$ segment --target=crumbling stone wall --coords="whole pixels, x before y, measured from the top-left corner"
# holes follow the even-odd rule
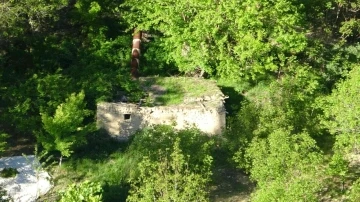
[[[207,133],[210,135],[221,134],[225,126],[226,111],[222,100],[218,99],[206,99],[204,100],[197,100],[190,104],[187,104],[172,106],[140,107],[135,104],[102,102],[97,105],[97,121],[98,127],[105,129],[111,136],[119,140],[126,139],[138,130],[150,125],[163,124],[171,124],[176,123],[175,129],[182,129],[194,126]]]

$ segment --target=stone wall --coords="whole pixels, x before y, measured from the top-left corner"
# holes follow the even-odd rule
[[[129,136],[133,134],[138,130],[150,125],[163,124],[171,124],[176,123],[175,129],[182,129],[194,126],[207,133],[210,135],[221,134],[225,126],[225,122],[226,112],[223,104],[223,100],[217,100],[199,101],[186,105],[167,106],[145,107],[140,107],[134,104],[101,102],[97,106],[97,121],[98,127],[105,129],[111,136],[117,139],[128,139]]]

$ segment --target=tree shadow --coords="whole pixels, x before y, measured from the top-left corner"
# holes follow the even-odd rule
[[[335,136],[327,133],[325,133],[325,134],[317,136],[313,136],[313,138],[316,142],[317,146],[323,151],[325,155],[332,155],[333,153],[333,147],[335,143],[336,139]]]
[[[89,159],[99,161],[105,160],[112,154],[116,152],[122,152],[126,150],[131,143],[131,140],[125,141],[118,141],[108,135],[107,132],[102,129],[101,129],[90,135],[87,138],[87,144],[84,145],[76,149],[73,156],[71,158],[75,160],[78,159]]]
[[[129,192],[130,188],[129,184],[125,184],[115,184],[109,185],[111,184],[105,184],[103,187],[103,201],[106,202],[111,202],[115,201],[120,202],[125,202]]]
[[[233,116],[234,115],[240,110],[242,101],[246,100],[245,99],[245,98],[242,94],[237,91],[232,87],[224,86],[220,86],[220,88],[224,95],[230,97],[225,100],[225,107],[228,113],[227,115],[229,116]]]
[[[214,163],[212,180],[210,188],[210,201],[214,202],[223,201],[248,201],[251,193],[255,187],[254,183],[250,180],[249,176],[243,171],[238,169],[230,162],[231,154],[228,150],[221,147],[219,147],[213,151]]]

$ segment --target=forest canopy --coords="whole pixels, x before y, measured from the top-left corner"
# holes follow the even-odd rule
[[[360,189],[359,177],[360,93],[360,43],[360,0],[154,0],[60,0],[2,0],[0,4],[0,152],[5,152],[8,140],[23,137],[31,138],[41,150],[53,155],[70,158],[96,134],[95,124],[96,104],[101,101],[111,101],[120,94],[126,94],[130,102],[138,102],[144,95],[135,79],[130,76],[131,47],[134,30],[142,30],[142,36],[139,72],[141,76],[185,76],[216,80],[223,93],[230,96],[225,105],[229,113],[226,132],[217,140],[229,164],[247,173],[257,185],[251,196],[252,201],[274,201],[278,200],[307,201],[318,201],[330,198],[359,201],[360,197],[356,190]],[[205,156],[194,164],[188,162],[192,158],[184,155],[192,152],[182,148],[183,141],[176,139],[169,146],[157,148],[160,155],[158,159],[147,158],[139,160],[140,176],[125,183],[131,187],[129,201],[150,197],[138,193],[153,188],[164,182],[160,180],[147,185],[146,176],[166,176],[176,178],[175,171],[183,172],[183,192],[170,193],[163,198],[182,198],[181,193],[191,194],[192,199],[207,200],[206,183],[210,182],[211,152],[207,151]],[[142,133],[176,134],[178,133],[162,127]],[[205,190],[198,190],[199,196],[186,189],[191,181]],[[203,166],[207,176],[203,180],[199,168],[188,168],[192,165]],[[164,152],[169,147],[173,149],[167,156]],[[216,144],[205,144],[214,149]],[[155,173],[158,167],[162,173]]]

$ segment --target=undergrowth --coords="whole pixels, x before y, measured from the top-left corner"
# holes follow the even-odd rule
[[[159,153],[170,152],[176,138],[180,138],[180,146],[183,153],[189,160],[189,168],[197,169],[202,167],[204,157],[213,152],[214,148],[214,140],[195,129],[190,129],[179,131],[174,131],[171,126],[156,126],[158,127],[145,129],[137,133],[127,142],[117,142],[108,137],[104,134],[99,132],[90,136],[87,145],[77,150],[72,157],[64,160],[62,166],[52,165],[49,170],[52,173],[55,186],[50,193],[42,197],[39,201],[52,201],[60,199],[59,192],[63,191],[75,183],[81,183],[87,181],[101,184],[102,188],[102,201],[125,201],[129,194],[130,184],[129,182],[139,176],[138,164],[143,160],[143,157],[147,156],[154,162],[158,161],[157,154]]]

